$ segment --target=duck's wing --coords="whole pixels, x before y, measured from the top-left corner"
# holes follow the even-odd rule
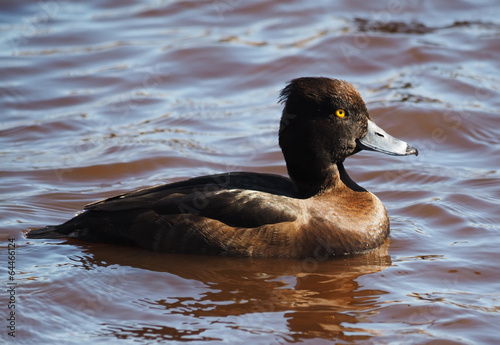
[[[123,212],[142,209],[153,210],[159,215],[183,215],[190,214],[217,220],[227,225],[239,227],[254,227],[262,225],[294,220],[298,210],[294,201],[294,186],[289,179],[278,175],[240,172],[198,177],[169,184],[155,186],[126,193],[92,203],[85,207],[85,211],[110,212]]]
[[[85,206],[84,210],[117,210],[121,208],[126,208],[141,207],[141,205],[146,205],[155,198],[178,194],[196,194],[233,189],[251,190],[265,192],[272,194],[294,197],[295,193],[295,188],[291,180],[282,176],[271,174],[244,172],[232,172],[220,174],[197,177],[177,182],[149,187],[121,194],[94,202]]]
[[[155,250],[181,252],[212,253],[229,253],[233,255],[252,255],[252,249],[258,241],[266,249],[268,240],[272,242],[271,238],[287,241],[285,234],[278,235],[277,224],[292,223],[304,212],[300,200],[294,197],[294,186],[289,179],[276,175],[248,173],[229,173],[225,174],[201,177],[165,185],[157,186],[123,194],[87,205],[84,212],[63,224],[35,230],[27,235],[31,238],[47,238],[70,237],[91,241],[133,245]]]

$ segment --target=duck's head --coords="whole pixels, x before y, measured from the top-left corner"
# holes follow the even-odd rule
[[[310,196],[329,188],[335,184],[335,177],[338,173],[338,166],[349,156],[362,150],[371,150],[393,155],[403,155],[418,154],[417,150],[406,143],[389,135],[374,123],[360,94],[350,83],[341,80],[319,77],[305,77],[292,80],[281,92],[280,100],[284,105],[279,134],[279,143],[285,158],[289,174],[302,196]]]

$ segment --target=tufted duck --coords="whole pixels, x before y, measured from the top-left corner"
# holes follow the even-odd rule
[[[27,234],[27,238],[76,238],[81,240],[138,246],[156,251],[262,257],[304,257],[322,255],[333,256],[365,252],[381,245],[389,233],[389,220],[384,206],[378,198],[352,181],[343,167],[343,161],[349,156],[363,150],[379,151],[391,155],[417,155],[418,151],[404,142],[389,135],[373,122],[359,93],[350,83],[341,80],[318,77],[305,77],[292,80],[281,92],[280,100],[284,105],[279,131],[279,144],[282,150],[290,178],[270,174],[235,172],[193,178],[188,180],[133,191],[89,204],[82,213],[62,224],[34,230]]]

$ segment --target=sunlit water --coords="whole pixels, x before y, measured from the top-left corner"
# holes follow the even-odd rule
[[[250,344],[290,343],[495,344],[500,336],[500,272],[498,268],[500,240],[500,120],[500,6],[494,1],[341,1],[287,2],[223,0],[199,1],[46,1],[7,1],[0,4],[0,240],[1,250],[0,337],[21,344],[95,344],[175,342]],[[419,157],[393,157],[363,152],[345,162],[352,177],[383,200],[391,219],[391,237],[382,248],[368,255],[332,260],[288,260],[210,257],[162,254],[127,247],[59,240],[25,240],[27,229],[66,221],[89,202],[129,190],[205,174],[240,170],[287,174],[277,143],[277,130],[281,107],[277,102],[279,90],[293,77],[313,75],[336,77],[351,81],[364,96],[372,116],[383,129],[419,148]],[[15,284],[15,338],[8,335],[9,329],[9,282]],[[15,241],[15,269],[9,268],[8,239]]]

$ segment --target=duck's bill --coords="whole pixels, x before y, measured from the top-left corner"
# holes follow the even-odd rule
[[[418,150],[409,145],[405,142],[389,135],[372,121],[368,119],[368,124],[367,133],[361,138],[357,139],[357,144],[360,150],[361,149],[376,151],[391,155],[395,155],[400,156],[413,154],[417,156],[418,154]]]

